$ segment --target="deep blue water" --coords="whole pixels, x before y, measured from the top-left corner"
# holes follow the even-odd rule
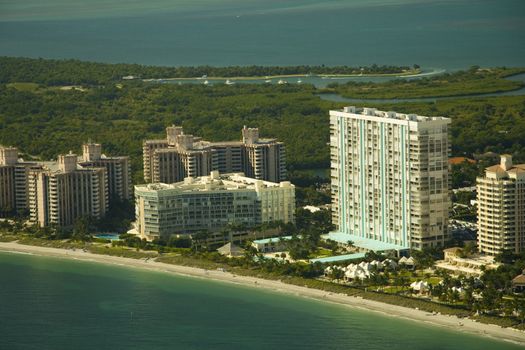
[[[394,350],[459,349],[464,350],[495,349],[502,350],[520,348],[515,345],[459,333],[425,325],[334,305],[257,289],[201,280],[93,263],[15,254],[0,253],[0,349],[249,349],[387,349]]]
[[[521,66],[525,64],[525,0],[345,0],[316,1],[312,0],[154,0],[148,1],[126,0],[67,0],[0,0],[0,55],[57,58],[74,58],[106,62],[128,62],[158,65],[193,65],[208,64],[217,66],[258,64],[267,65],[324,64],[369,65],[373,63],[406,65],[419,64],[426,68],[460,69],[474,65],[491,66]]]

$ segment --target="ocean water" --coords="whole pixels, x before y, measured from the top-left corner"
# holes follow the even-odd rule
[[[525,64],[525,1],[519,0],[242,0],[39,0],[0,0],[0,55],[54,58],[73,58],[106,62],[125,62],[155,65],[196,65],[207,64],[217,66],[240,65],[296,65],[303,64],[350,65],[355,66],[377,64],[410,65],[418,64],[428,69],[456,70],[476,65],[489,66],[521,66]]]
[[[512,344],[482,338],[339,306],[251,288],[126,268],[93,263],[17,254],[0,253],[0,349],[284,349],[387,349],[394,350],[459,349],[464,350],[495,349],[502,350],[520,348]]]

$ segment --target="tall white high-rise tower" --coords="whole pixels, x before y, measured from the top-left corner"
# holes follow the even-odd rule
[[[449,196],[448,161],[449,150],[448,125],[451,119],[440,117],[426,117],[413,114],[379,111],[373,108],[346,107],[342,110],[330,111],[330,130],[332,197],[333,222],[339,231],[335,234],[339,240],[366,241],[373,247],[376,242],[378,247],[407,248],[421,249],[425,247],[442,246],[448,235],[448,221],[450,202]]]

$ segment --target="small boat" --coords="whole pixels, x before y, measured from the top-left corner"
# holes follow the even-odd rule
[[[228,85],[233,85],[236,83],[234,82],[233,82],[228,79],[229,80],[226,80],[225,84]]]
[[[208,85],[209,83],[208,79],[207,81],[206,79],[203,83],[204,85]]]
[[[280,85],[287,84],[287,81],[283,80],[279,80],[278,83]]]
[[[264,83],[270,83],[273,81],[269,79],[268,79],[264,81],[266,82]]]
[[[296,82],[299,84],[303,83],[302,82],[302,80],[300,79]]]

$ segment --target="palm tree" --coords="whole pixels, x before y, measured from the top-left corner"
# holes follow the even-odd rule
[[[447,292],[448,299],[452,304],[456,304],[460,299],[460,295],[458,291],[456,290],[449,289],[448,294]]]
[[[473,295],[473,289],[469,287],[465,288],[465,289],[463,298],[466,306],[471,309],[473,309],[474,305],[475,299]]]
[[[196,233],[196,234],[192,236],[192,238],[195,244],[195,248],[201,248],[203,245],[207,251],[208,246],[208,241],[210,234],[211,233],[207,230],[201,230]]]
[[[255,258],[259,256],[257,249],[251,245],[248,245],[245,249],[244,256],[247,260],[252,261],[254,261],[254,257]]]
[[[485,311],[493,311],[499,303],[498,302],[501,298],[497,290],[492,286],[488,286],[483,290],[482,295],[482,301],[481,299],[482,306]]]

